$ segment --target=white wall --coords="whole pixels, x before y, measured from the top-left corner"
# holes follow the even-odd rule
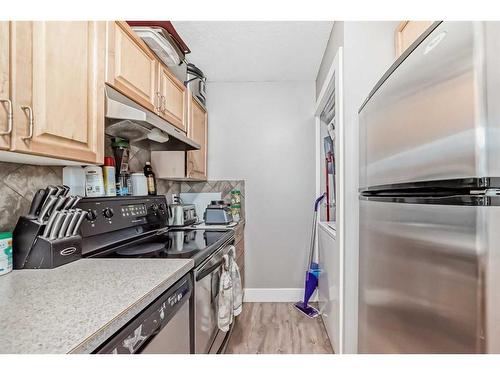
[[[339,47],[343,46],[344,36],[344,21],[335,21],[333,25],[332,29],[318,72],[316,80],[316,98],[319,94],[336,54]]]
[[[315,82],[278,82],[209,82],[207,89],[209,95],[208,104],[209,122],[208,169],[209,179],[244,179],[246,196],[245,263],[246,288],[302,288],[306,264],[315,188],[314,122]]]
[[[345,159],[345,192],[346,206],[352,209],[346,209],[345,222],[345,243],[344,294],[345,298],[344,315],[344,347],[346,352],[357,352],[358,304],[358,265],[359,243],[359,203],[358,198],[359,176],[359,147],[358,110],[375,84],[395,60],[394,31],[399,21],[344,22],[344,102],[345,146],[348,154]]]
[[[320,73],[329,67],[339,45],[343,45],[344,99],[344,130],[345,153],[344,157],[345,179],[344,205],[345,209],[344,224],[345,229],[344,276],[344,353],[357,353],[358,301],[358,262],[359,240],[359,218],[358,189],[359,151],[358,114],[359,108],[373,87],[395,59],[394,34],[398,21],[380,21],[362,22],[355,21],[351,22],[335,22],[333,32],[342,36],[331,35],[320,70]],[[317,93],[321,88],[324,78],[321,74],[317,77]]]

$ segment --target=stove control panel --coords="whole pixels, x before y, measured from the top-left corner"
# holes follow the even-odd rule
[[[137,227],[154,226],[160,228],[166,226],[168,221],[168,213],[167,204],[165,196],[160,195],[158,196],[138,196],[116,197],[83,198],[76,206],[87,212],[86,218],[81,227],[83,237],[87,237],[105,233],[108,233],[123,229]]]
[[[147,208],[145,204],[141,203],[139,204],[130,204],[122,205],[121,208],[121,215],[125,217],[132,216],[143,216],[147,215]],[[153,203],[152,206],[157,204]]]

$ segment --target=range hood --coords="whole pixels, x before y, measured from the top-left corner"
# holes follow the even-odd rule
[[[147,149],[153,151],[179,151],[200,150],[200,145],[190,139],[181,131],[157,115],[138,104],[116,90],[106,85],[105,90],[106,101],[105,112],[106,123],[105,132],[109,136],[125,138],[132,144],[140,148]]]

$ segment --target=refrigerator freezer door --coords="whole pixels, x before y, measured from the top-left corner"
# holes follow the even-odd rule
[[[402,204],[360,200],[359,304],[359,353],[476,353],[485,351],[485,301],[484,297],[485,269],[485,257],[488,239],[485,213],[500,215],[500,207],[461,206],[428,204]]]
[[[500,177],[500,106],[494,105],[500,98],[500,22],[441,22],[407,57],[403,56],[389,70],[375,87],[359,112],[360,140],[360,191],[369,188],[418,182],[459,179],[475,177]]]

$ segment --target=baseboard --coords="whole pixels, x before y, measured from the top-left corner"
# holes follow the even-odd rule
[[[244,302],[296,302],[302,300],[304,291],[300,288],[244,288]],[[316,291],[311,300],[311,302],[317,301]]]

